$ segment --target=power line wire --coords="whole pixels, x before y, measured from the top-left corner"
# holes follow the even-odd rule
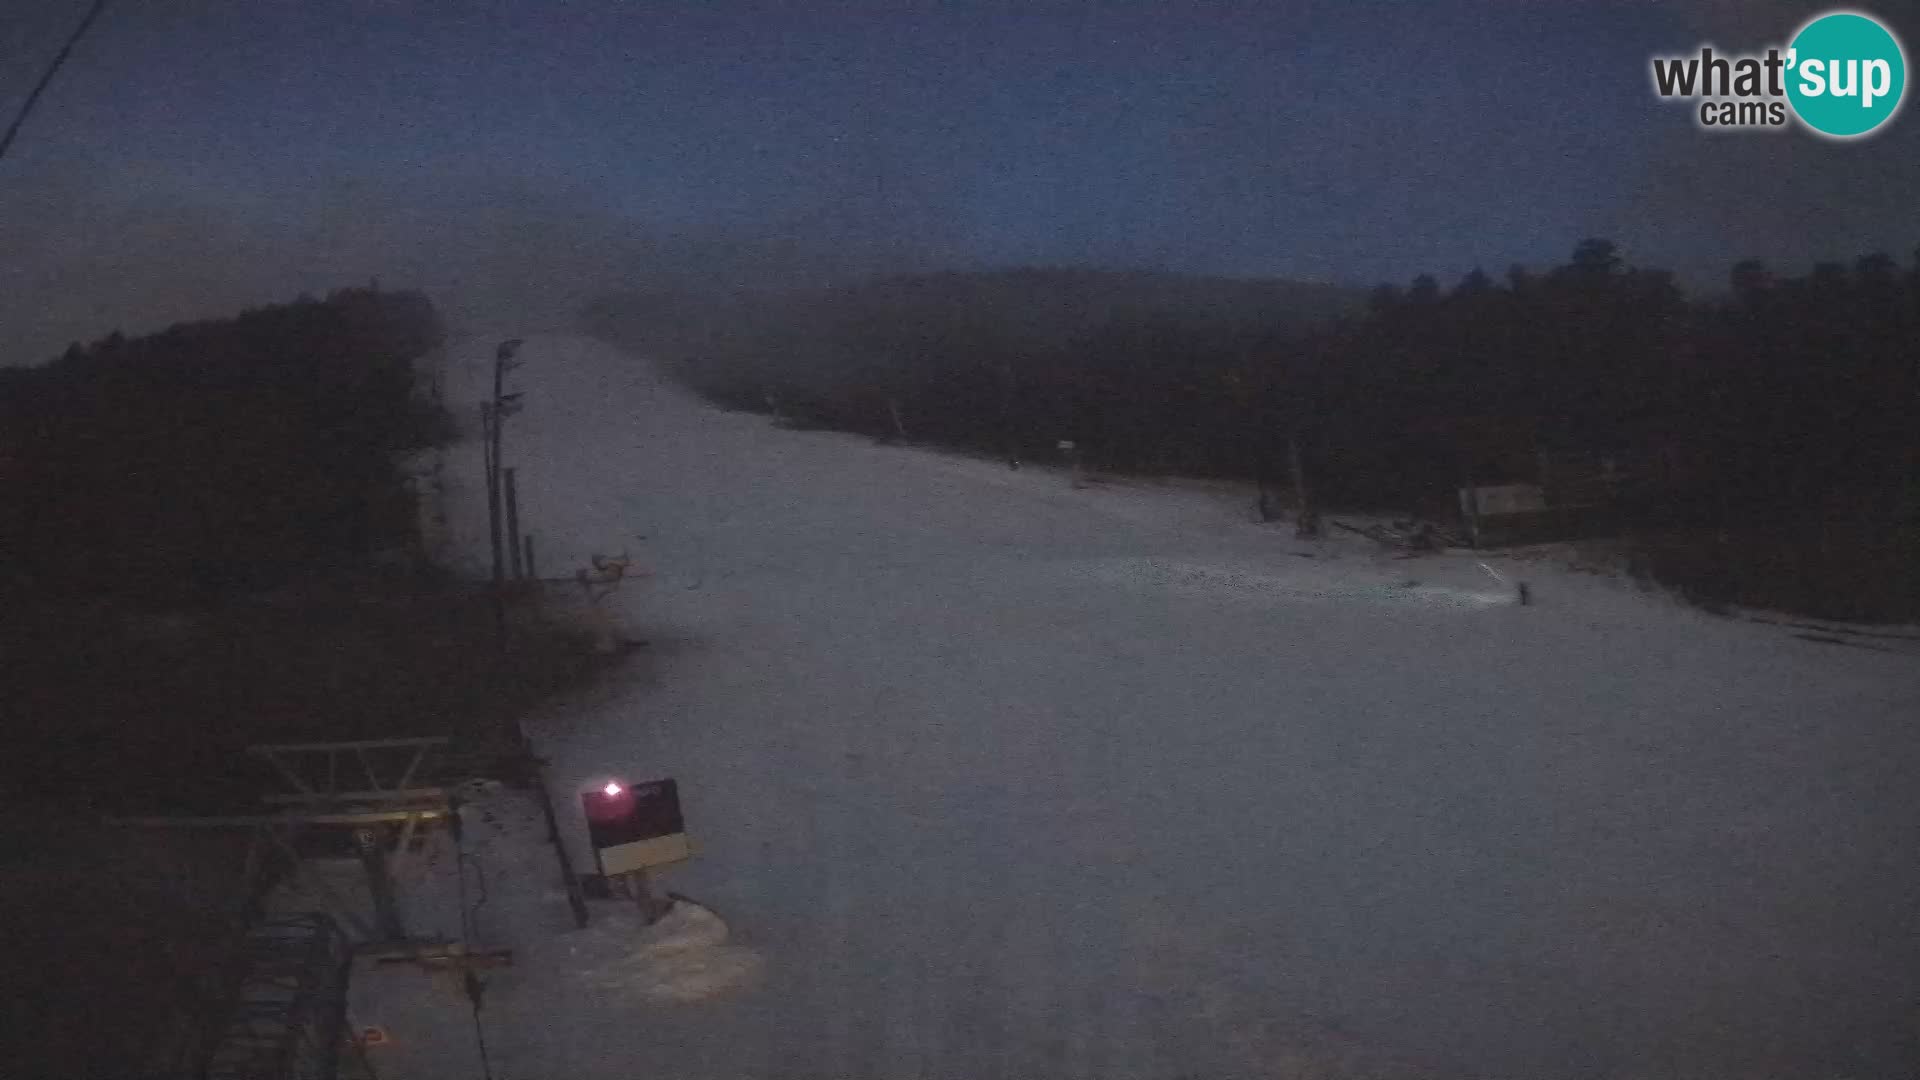
[[[93,25],[107,4],[107,0],[94,0],[93,4],[26,98],[4,136],[0,136],[0,159],[3,159],[15,140],[21,128],[44,92],[77,45]]]

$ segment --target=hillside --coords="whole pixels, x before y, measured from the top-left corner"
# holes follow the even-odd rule
[[[1133,379],[1151,367],[1151,380],[1217,388],[1221,371],[1264,344],[1359,309],[1364,293],[1346,287],[1268,279],[1238,279],[1142,271],[1036,268],[881,277],[820,289],[717,295],[665,286],[603,297],[582,314],[589,332],[659,362],[708,399],[733,407],[779,412],[792,422],[978,449],[1014,449],[1074,431],[1115,426],[1110,410],[1094,416],[1085,393],[1091,379]]]
[[[588,329],[600,336],[633,341],[658,356],[756,331],[796,330],[856,314],[883,322],[929,317],[969,317],[1033,344],[1059,345],[1121,318],[1166,318],[1210,327],[1255,328],[1308,324],[1360,309],[1365,290],[1344,286],[1273,279],[1248,279],[1148,271],[1122,271],[1067,267],[945,272],[877,277],[829,287],[785,290],[748,289],[726,292],[667,284],[630,289],[598,298],[582,314]]]

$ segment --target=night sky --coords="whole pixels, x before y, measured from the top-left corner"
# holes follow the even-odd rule
[[[1778,44],[1823,4],[1705,0],[1672,3],[840,4],[463,3],[458,0],[118,0],[65,69],[0,170],[1,362],[40,360],[67,342],[365,281],[426,287],[467,328],[549,323],[608,284],[657,276],[799,283],[864,270],[1041,263],[1141,267],[1363,283],[1561,261],[1582,235],[1612,236],[1634,264],[1672,267],[1697,291],[1718,288],[1732,259],[1753,254],[1785,271],[1883,249],[1906,261],[1920,237],[1920,116],[1911,108],[1869,141],[1837,145],[1796,130],[1714,135],[1695,129],[1687,106],[1656,99],[1646,70],[1651,54]],[[85,8],[84,0],[7,0],[0,22],[0,105],[8,115]],[[1914,56],[1920,17],[1910,2],[1863,6],[1890,22]]]

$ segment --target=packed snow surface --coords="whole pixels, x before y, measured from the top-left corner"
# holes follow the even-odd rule
[[[1835,646],[1692,611],[1610,580],[1466,553],[1396,561],[1351,535],[1312,544],[1250,521],[1244,499],[1217,484],[1069,483],[1068,475],[777,427],[700,404],[636,358],[586,339],[535,338],[511,380],[527,401],[505,435],[543,575],[557,576],[625,550],[644,571],[610,598],[625,628],[650,642],[614,680],[533,720],[576,857],[590,866],[574,791],[609,778],[677,777],[698,855],[659,882],[699,902],[649,931],[629,906],[596,900],[594,926],[573,932],[537,824],[478,855],[495,891],[481,923],[520,952],[490,977],[483,1015],[496,1077],[996,1077],[1480,1076],[1485,1077],[1910,1076],[1920,1029],[1915,847],[1920,656]],[[477,446],[453,456],[456,543],[474,561],[486,554]],[[456,349],[448,402],[468,413],[484,391],[492,341]],[[404,1059],[404,1077],[477,1076],[470,1041]],[[445,1038],[470,1036],[463,999],[447,997]],[[375,988],[367,1008],[411,1008]],[[1512,581],[1528,580],[1535,603],[1514,603]]]

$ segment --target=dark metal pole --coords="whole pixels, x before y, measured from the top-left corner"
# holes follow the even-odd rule
[[[509,357],[511,351],[504,342],[496,351],[493,369],[492,394],[491,399],[497,408],[503,393],[503,381],[505,360]]]
[[[515,580],[521,580],[525,575],[523,565],[517,494],[516,469],[509,467],[503,470],[503,478],[506,538],[508,543],[510,576]]]
[[[492,421],[489,430],[489,487],[490,533],[493,541],[492,598],[498,643],[503,652],[507,646],[504,586],[507,566],[502,549],[501,488],[503,426],[507,411],[503,382],[507,364],[522,343],[518,338],[500,343],[496,351],[493,368],[492,397],[486,409]],[[514,558],[518,561],[518,536],[507,538],[514,546]]]
[[[490,590],[490,601],[496,634],[496,644],[500,649],[505,650],[506,622],[503,591],[501,585],[502,563],[500,517],[498,499],[497,465],[495,435],[498,420],[491,402],[482,402],[481,407],[483,423],[483,448],[491,556],[492,586]]]
[[[484,480],[487,492],[487,506],[491,559],[491,576],[497,587],[501,577],[502,555],[501,549],[502,539],[498,501],[499,487],[497,477],[498,465],[495,453],[495,428],[499,420],[491,403],[482,402]]]
[[[503,587],[506,567],[501,545],[500,505],[501,501],[502,433],[504,417],[502,407],[502,384],[506,354],[504,348],[496,353],[493,375],[493,391],[490,407],[492,425],[489,433],[492,467],[490,477],[489,499],[491,522],[494,538],[492,576],[496,592]]]

